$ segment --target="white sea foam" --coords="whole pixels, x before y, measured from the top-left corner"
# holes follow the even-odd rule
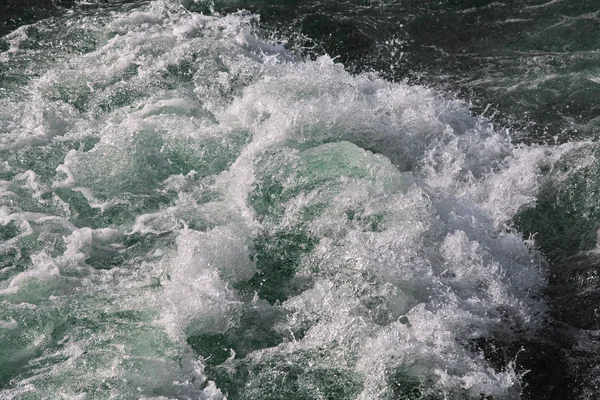
[[[29,164],[8,157],[0,199],[2,226],[18,220],[18,230],[7,247],[22,249],[24,236],[41,242],[25,269],[12,275],[0,295],[26,299],[25,281],[69,277],[72,291],[49,290],[54,302],[35,300],[54,313],[65,313],[80,321],[64,329],[65,343],[51,343],[67,361],[37,354],[53,366],[50,372],[38,368],[33,354],[23,358],[32,374],[2,392],[10,399],[23,391],[47,390],[72,398],[97,398],[101,394],[78,382],[87,380],[111,387],[116,396],[223,399],[225,394],[204,370],[212,354],[191,355],[187,337],[222,335],[245,327],[244,312],[256,311],[278,343],[244,350],[247,354],[222,361],[232,371],[243,363],[251,371],[243,398],[251,398],[286,361],[305,353],[304,363],[349,374],[360,386],[353,398],[371,399],[391,397],[390,382],[398,372],[441,396],[519,398],[519,374],[510,363],[498,372],[473,344],[479,338],[510,342],[534,335],[546,307],[536,296],[545,283],[538,257],[509,225],[518,209],[535,201],[542,170],[570,149],[563,147],[517,147],[485,119],[470,115],[466,104],[425,87],[385,81],[373,74],[351,75],[327,56],[311,61],[297,61],[280,46],[257,39],[252,29],[256,17],[240,14],[218,17],[200,16],[158,1],[133,12],[73,21],[98,32],[96,49],[58,62],[28,84],[28,98],[1,99],[15,114],[3,122],[2,150],[57,149],[56,154]],[[269,257],[295,264],[290,276],[275,283],[278,299],[268,299],[261,285],[269,285],[265,262]],[[286,235],[296,235],[301,242],[295,251],[280,246]],[[262,274],[266,275],[250,294],[242,286]],[[19,35],[15,34],[7,57],[18,57]],[[0,328],[16,330],[17,319],[7,315]],[[57,173],[34,173],[40,162],[50,164]],[[48,337],[48,324],[40,322],[31,330]],[[5,309],[18,316],[17,306],[7,305]],[[55,228],[42,228],[54,220]],[[14,256],[15,263],[28,256]]]

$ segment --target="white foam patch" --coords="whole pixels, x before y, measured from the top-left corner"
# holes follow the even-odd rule
[[[516,396],[520,391],[518,374],[512,369],[497,374],[485,360],[464,345],[464,341],[494,335],[509,337],[521,330],[533,332],[545,307],[533,297],[544,281],[535,256],[516,233],[502,232],[518,209],[532,201],[539,183],[539,171],[551,155],[537,148],[514,148],[506,137],[496,133],[488,122],[467,115],[465,105],[439,97],[426,89],[387,83],[370,76],[351,77],[325,57],[317,62],[289,65],[248,87],[224,114],[217,114],[220,120],[253,127],[255,138],[231,169],[237,179],[223,182],[237,191],[228,191],[228,199],[245,195],[266,176],[276,176],[290,193],[308,182],[336,181],[333,176],[340,173],[337,183],[319,183],[285,201],[282,218],[268,219],[277,225],[263,224],[262,228],[275,233],[282,228],[305,229],[320,240],[312,253],[304,258],[299,275],[315,278],[314,288],[283,303],[294,314],[288,321],[290,330],[313,323],[298,346],[315,349],[324,343],[334,343],[352,354],[353,344],[367,337],[381,337],[383,350],[360,352],[357,368],[366,380],[361,398],[380,398],[388,389],[388,371],[414,364],[420,379],[432,379],[445,394],[460,388],[473,397],[485,392],[497,396]],[[400,171],[412,170],[412,188],[369,185],[367,175],[354,178],[349,157],[336,145],[323,145],[324,163],[318,157],[308,163],[324,170],[318,174],[305,170],[296,150],[342,139],[380,152],[390,158]],[[378,215],[382,217],[371,233],[351,224],[344,215],[350,203],[364,215]],[[325,208],[306,222],[304,210],[319,203]],[[281,158],[264,158],[265,149],[281,149]],[[365,305],[373,298],[386,299],[374,310]],[[387,179],[385,171],[374,173],[376,183]],[[373,171],[369,160],[357,168]],[[336,157],[343,159],[336,172]],[[406,317],[407,323],[392,322]],[[390,330],[396,341],[389,341]]]
[[[164,284],[164,293],[167,306],[163,313],[162,321],[172,336],[178,337],[183,330],[189,333],[200,331],[220,333],[235,325],[242,304],[236,297],[235,293],[228,283],[249,280],[256,272],[252,261],[247,238],[242,237],[234,228],[218,227],[208,232],[181,231],[177,239],[177,255],[169,264],[169,281]]]
[[[0,294],[5,294],[16,293],[24,283],[33,279],[42,280],[52,280],[59,277],[59,269],[52,259],[45,253],[35,254],[31,259],[32,263],[31,267],[27,271],[19,273],[14,277],[11,280],[7,288],[1,290]]]

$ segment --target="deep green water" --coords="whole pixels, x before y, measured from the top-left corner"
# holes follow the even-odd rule
[[[82,4],[10,5],[11,20],[2,15],[3,26],[17,29],[0,40],[0,399],[329,399],[594,399],[598,397],[599,262],[598,252],[600,163],[597,144],[600,73],[598,69],[599,4],[595,2],[535,1],[204,2],[159,0],[148,2],[93,2]]]

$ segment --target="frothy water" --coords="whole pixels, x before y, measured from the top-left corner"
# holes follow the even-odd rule
[[[550,311],[542,296],[547,284],[546,262],[533,245],[543,207],[533,207],[540,194],[551,200],[551,186],[571,177],[560,168],[575,154],[588,153],[590,171],[597,171],[593,144],[584,142],[553,146],[514,145],[508,132],[469,112],[468,104],[427,87],[386,81],[374,74],[352,75],[328,56],[306,61],[256,34],[259,16],[246,13],[210,16],[191,12],[172,2],[158,0],[141,6],[72,15],[22,27],[5,38],[10,47],[1,54],[4,74],[0,94],[0,257],[0,377],[2,398],[144,399],[517,399],[527,388],[527,369],[509,349],[538,341]],[[512,222],[533,237],[526,241]],[[594,237],[586,242],[586,251],[597,246]]]

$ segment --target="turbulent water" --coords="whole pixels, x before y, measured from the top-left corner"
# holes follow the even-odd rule
[[[84,3],[6,34],[0,43],[0,399],[174,399],[231,400],[516,399],[594,399],[599,397],[600,247],[600,149],[597,144],[600,76],[598,49],[600,15],[598,2],[529,1],[525,4],[451,1],[430,4],[408,1],[372,2],[205,2],[158,0],[138,3]]]

